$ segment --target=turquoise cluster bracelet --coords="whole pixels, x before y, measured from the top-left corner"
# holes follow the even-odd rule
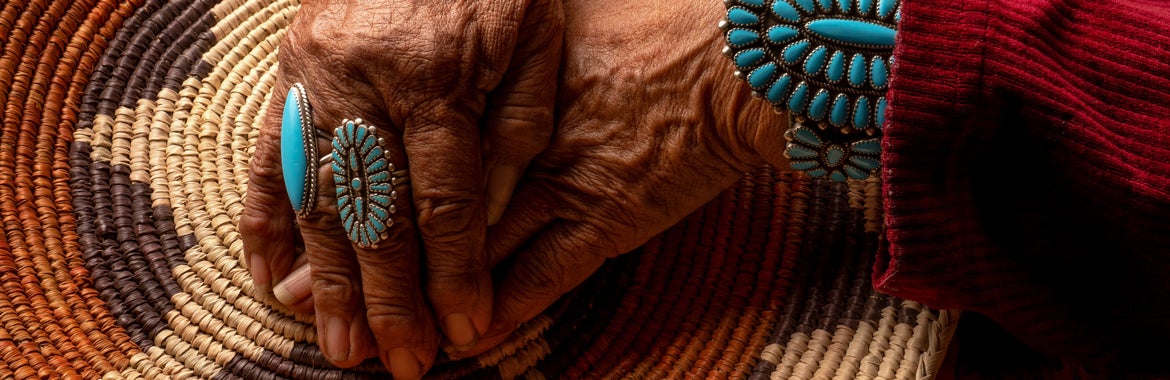
[[[726,0],[727,9],[726,18],[720,25],[726,41],[724,52],[734,63],[736,77],[746,82],[756,96],[768,101],[779,111],[789,111],[793,121],[785,135],[787,142],[785,153],[792,168],[840,182],[849,179],[865,179],[876,173],[880,165],[881,135],[887,101],[885,94],[888,87],[893,61],[892,56],[900,13],[901,0]]]

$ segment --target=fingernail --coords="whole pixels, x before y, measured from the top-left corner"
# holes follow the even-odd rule
[[[306,264],[299,267],[291,273],[283,280],[273,287],[273,292],[278,301],[287,306],[297,305],[305,300],[312,294],[311,289],[311,276],[310,265]]]
[[[410,350],[403,348],[392,349],[388,354],[388,361],[392,375],[396,380],[411,379],[416,379],[421,378],[421,365],[415,355]]]
[[[487,185],[486,204],[487,211],[488,225],[493,225],[497,223],[502,216],[508,204],[516,184],[521,174],[520,168],[515,166],[496,166],[490,173]]]
[[[451,342],[452,348],[457,351],[464,351],[476,342],[478,334],[470,317],[465,314],[459,313],[454,313],[447,316],[444,320],[444,325],[446,334]]]
[[[252,276],[254,286],[255,286],[261,295],[266,294],[271,285],[271,273],[263,256],[256,254],[252,254],[248,256],[248,262],[249,270]]]
[[[324,347],[322,347],[324,354],[334,362],[344,362],[348,360],[350,348],[349,337],[350,333],[348,323],[340,317],[336,316],[327,316],[324,325],[323,337],[320,341],[323,343]]]

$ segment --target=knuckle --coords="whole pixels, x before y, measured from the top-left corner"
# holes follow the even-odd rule
[[[371,330],[376,334],[407,326],[413,326],[420,322],[420,319],[414,303],[410,302],[407,297],[387,296],[378,297],[366,296],[367,319]]]
[[[492,133],[501,138],[517,141],[547,141],[552,135],[553,112],[551,105],[539,103],[534,93],[534,99],[524,105],[510,104],[500,108],[492,125]]]
[[[483,275],[489,269],[486,261],[479,255],[471,255],[471,257],[436,259],[428,258],[428,268],[427,287],[428,293],[446,293],[459,292],[474,287],[479,276]]]
[[[313,267],[312,291],[315,299],[318,306],[324,307],[330,310],[337,310],[343,312],[353,312],[358,302],[353,302],[358,298],[361,291],[357,285],[350,282],[345,276],[320,270],[323,268]]]
[[[245,236],[272,237],[280,235],[289,228],[288,222],[279,216],[283,213],[276,208],[284,206],[283,200],[270,191],[264,191],[253,186],[253,191],[247,194],[245,207],[240,217],[239,228],[241,234]]]
[[[249,165],[249,172],[250,178],[249,183],[253,188],[256,185],[263,186],[282,181],[283,177],[281,170],[280,157],[278,153],[280,148],[279,137],[268,134],[263,134],[256,142],[254,148],[255,150]],[[273,128],[280,128],[278,124]],[[270,191],[273,189],[264,189]]]
[[[584,249],[578,249],[579,254],[592,256],[607,259],[617,257],[626,251],[622,245],[612,238],[613,234],[606,233],[603,231],[622,231],[629,230],[636,227],[618,222],[612,226],[604,227],[588,223],[581,225],[574,238],[581,243],[578,245]],[[615,218],[614,221],[620,221],[620,218]]]
[[[461,244],[459,240],[464,239],[476,220],[475,213],[479,201],[470,190],[458,190],[447,187],[435,186],[414,192],[418,205],[416,222],[425,242],[443,244],[454,243]]]
[[[274,235],[274,224],[267,213],[260,211],[253,207],[247,207],[241,216],[239,224],[239,230],[242,235],[247,236],[253,236],[264,237]]]
[[[555,264],[543,261],[535,261],[530,264],[533,268],[526,275],[516,278],[521,287],[517,288],[520,298],[531,300],[539,300],[549,298],[561,294],[563,283],[565,278],[565,274],[561,268]]]

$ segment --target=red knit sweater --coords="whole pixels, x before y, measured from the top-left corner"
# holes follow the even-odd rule
[[[884,141],[884,172],[888,256],[880,258],[873,281],[879,290],[942,308],[959,308],[984,313],[1043,353],[1091,367],[1105,362],[1128,369],[1151,369],[1170,360],[1170,254],[1170,0],[904,0]]]

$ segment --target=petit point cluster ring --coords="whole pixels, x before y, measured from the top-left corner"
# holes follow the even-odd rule
[[[373,248],[389,236],[389,229],[394,223],[391,217],[398,211],[395,202],[399,196],[394,187],[407,183],[409,179],[407,170],[397,170],[391,160],[391,153],[383,139],[378,137],[376,127],[365,125],[360,118],[353,120],[344,120],[341,126],[335,129],[331,157],[334,183],[336,188],[337,204],[340,218],[350,240],[360,248]]]
[[[724,54],[731,59],[736,69],[735,76],[747,83],[755,96],[769,102],[779,111],[788,111],[793,119],[785,135],[787,142],[785,153],[792,167],[815,177],[825,177],[839,182],[851,179],[862,180],[874,175],[880,166],[880,142],[887,102],[886,93],[894,63],[893,52],[900,15],[901,0],[726,0],[727,9],[726,18],[720,25],[726,44]]]

